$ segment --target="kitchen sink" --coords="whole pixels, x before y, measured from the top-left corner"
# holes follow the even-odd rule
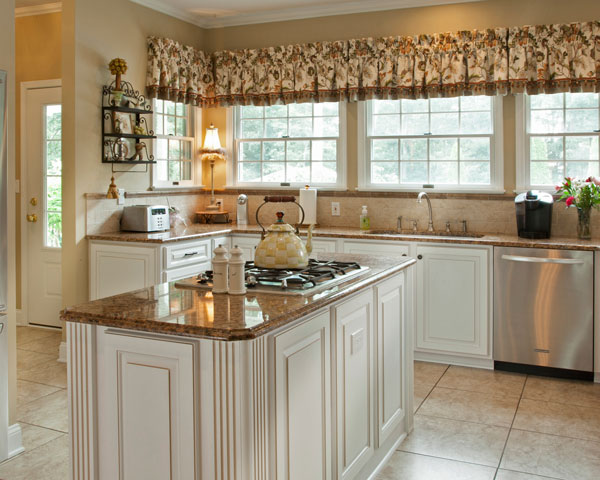
[[[365,234],[399,236],[434,236],[447,237],[470,238],[481,238],[485,235],[476,233],[464,232],[454,232],[436,231],[432,232],[428,231],[415,232],[411,230],[402,230],[400,231],[392,229],[372,229],[364,232]]]

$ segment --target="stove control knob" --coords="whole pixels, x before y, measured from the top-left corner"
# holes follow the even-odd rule
[[[253,275],[248,275],[246,278],[246,284],[248,287],[252,287],[256,286],[258,282],[257,278]]]

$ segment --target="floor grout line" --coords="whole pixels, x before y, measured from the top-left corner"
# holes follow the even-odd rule
[[[439,377],[423,400],[420,404],[418,408],[414,411],[413,416],[417,414],[417,413],[430,395],[437,386],[439,382],[446,373],[450,367],[449,363]],[[413,379],[413,385],[414,383],[414,377]]]
[[[470,420],[466,420],[447,417],[438,415],[434,415],[423,413],[419,413],[420,416],[439,419],[448,420],[456,422],[468,423],[470,424],[481,425],[490,427],[501,428],[509,430],[512,428],[508,426],[492,424],[482,422],[478,422]]]
[[[521,392],[513,417],[505,442],[499,461],[498,465],[498,469],[500,468],[508,443],[511,433],[513,429],[514,422],[518,413],[518,412],[525,388],[529,375],[526,375],[523,384]]]

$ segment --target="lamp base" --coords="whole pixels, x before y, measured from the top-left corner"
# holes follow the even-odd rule
[[[205,211],[212,212],[217,212],[221,209],[220,205],[216,204],[211,204],[205,207]]]

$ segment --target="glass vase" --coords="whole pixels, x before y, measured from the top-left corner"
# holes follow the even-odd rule
[[[587,240],[591,239],[591,226],[590,222],[591,216],[591,208],[577,208],[578,215],[577,234],[579,239]]]

